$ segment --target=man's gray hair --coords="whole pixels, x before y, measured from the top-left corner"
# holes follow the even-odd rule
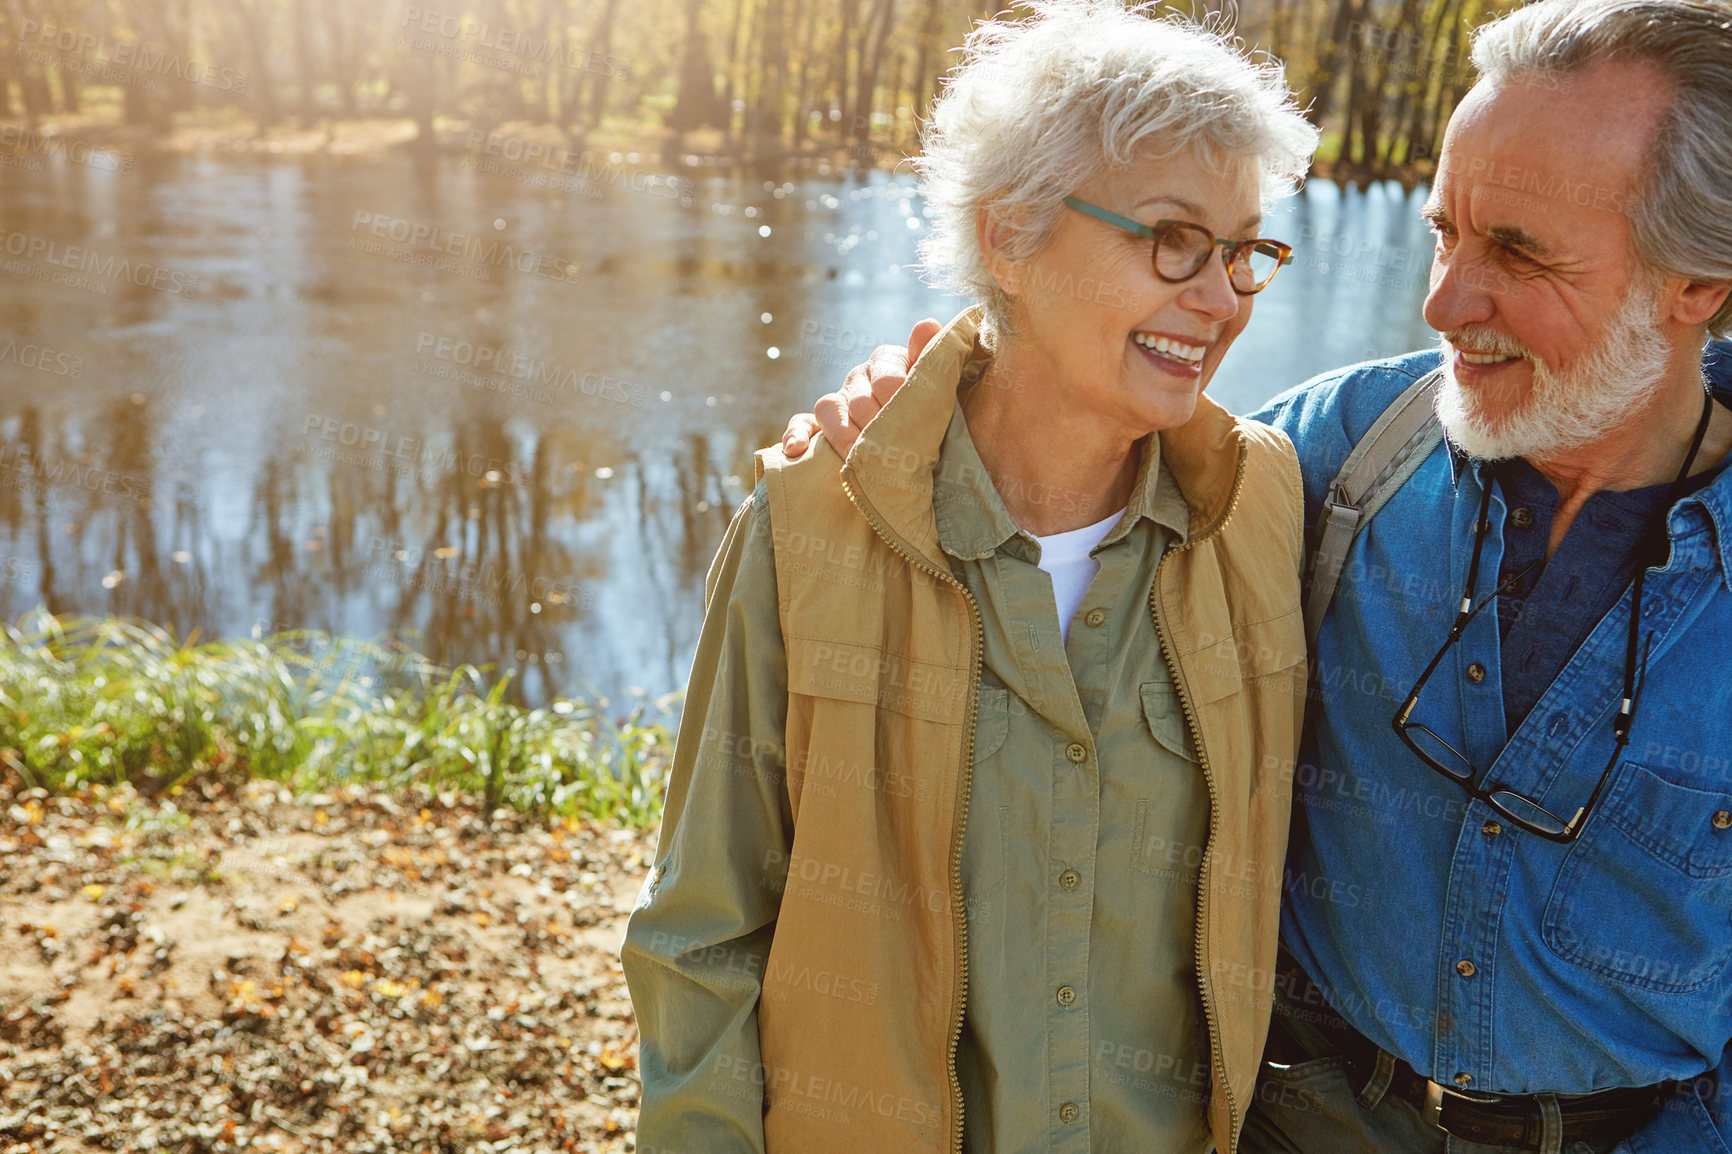
[[[1008,256],[1019,261],[1033,255],[1051,237],[1066,197],[1105,167],[1196,148],[1209,166],[1224,171],[1228,160],[1247,159],[1260,167],[1264,201],[1290,191],[1306,171],[1319,134],[1294,107],[1278,62],[1252,63],[1226,35],[1178,17],[1150,18],[1144,6],[1128,9],[1113,0],[1031,0],[1027,20],[980,22],[965,41],[963,62],[949,76],[925,129],[924,152],[915,162],[932,225],[920,248],[927,280],[982,303],[991,329],[1007,331],[1009,302],[988,270],[977,239],[976,208],[986,202],[1009,229]]]
[[[1608,59],[1649,62],[1672,81],[1676,94],[1652,143],[1629,211],[1636,253],[1653,271],[1697,281],[1732,282],[1732,6],[1707,0],[1542,0],[1478,29],[1471,58],[1483,77],[1494,82],[1534,75],[1562,78]],[[1717,337],[1732,332],[1731,296],[1707,323]]]

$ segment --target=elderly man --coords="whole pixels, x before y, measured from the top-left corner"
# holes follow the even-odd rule
[[[1279,974],[1235,974],[1247,998],[1275,989],[1277,1018],[1243,1149],[1331,1154],[1342,1151],[1722,1152],[1732,1149],[1732,1102],[1720,1091],[1732,1036],[1732,667],[1732,422],[1708,337],[1732,330],[1732,7],[1693,0],[1543,0],[1481,29],[1473,56],[1482,78],[1453,115],[1426,215],[1438,239],[1425,315],[1443,348],[1332,372],[1279,397],[1256,415],[1290,434],[1303,463],[1308,516],[1341,576],[1315,608],[1313,710],[1299,766]],[[879,349],[868,376],[818,407],[825,433],[843,450],[900,379],[901,359]],[[1404,418],[1390,484],[1333,484],[1357,446],[1389,441],[1372,430],[1413,389],[1448,438]],[[796,418],[787,442],[798,449],[811,424]],[[1325,540],[1330,504],[1347,533]]]

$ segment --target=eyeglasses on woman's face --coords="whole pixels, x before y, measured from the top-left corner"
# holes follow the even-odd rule
[[[1150,226],[1070,195],[1064,199],[1065,206],[1127,232],[1153,240],[1152,264],[1156,276],[1166,283],[1181,283],[1199,274],[1218,247],[1234,291],[1242,295],[1255,294],[1267,286],[1281,267],[1292,261],[1292,246],[1265,237],[1236,241],[1219,238],[1204,226],[1185,221],[1159,220]]]

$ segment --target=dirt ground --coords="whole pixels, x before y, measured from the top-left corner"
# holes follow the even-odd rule
[[[154,805],[127,791],[66,797],[0,788],[0,1154],[71,1151],[523,1152],[630,1150],[637,1097],[636,1035],[616,950],[654,845],[653,834],[500,812],[490,821],[473,798],[417,792],[394,795],[350,787],[296,800],[273,784],[201,785]]]

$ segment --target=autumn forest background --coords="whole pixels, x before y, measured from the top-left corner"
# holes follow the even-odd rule
[[[916,148],[917,127],[971,22],[995,15],[999,7],[948,0],[505,0],[356,3],[351,0],[9,0],[0,10],[0,119],[71,117],[165,138],[185,124],[222,125],[261,140],[276,131],[318,129],[334,139],[346,122],[399,120],[414,128],[406,144],[437,148],[444,130],[517,122],[558,128],[568,149],[595,136],[646,143],[707,162],[765,164],[843,154],[862,167],[891,162]],[[1252,0],[1238,8],[1205,3],[1174,8],[1230,23],[1248,45],[1286,61],[1290,83],[1325,134],[1317,171],[1349,180],[1423,180],[1436,154],[1449,112],[1472,81],[1467,59],[1470,29],[1513,5],[1468,0]]]

